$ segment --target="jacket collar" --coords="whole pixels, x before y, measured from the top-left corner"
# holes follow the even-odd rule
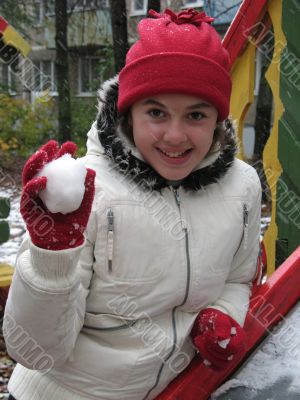
[[[91,153],[91,147],[95,150],[95,143],[97,142],[98,152],[103,154],[114,163],[116,168],[121,174],[125,175],[132,181],[138,184],[142,182],[144,188],[148,190],[160,190],[170,184],[154,170],[149,164],[144,161],[142,156],[121,130],[117,110],[118,88],[118,75],[104,83],[98,92],[98,114],[96,123],[93,129],[97,131],[98,139],[90,137],[87,144],[88,148],[88,153]],[[194,171],[181,181],[181,186],[186,189],[196,191],[212,183],[216,182],[224,176],[233,163],[236,151],[236,147],[235,134],[232,122],[228,119],[223,123],[223,127],[225,134],[225,142],[221,149],[219,143],[217,143],[218,148],[202,160]]]

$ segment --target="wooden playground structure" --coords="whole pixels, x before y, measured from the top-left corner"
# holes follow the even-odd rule
[[[264,245],[267,257],[266,276],[265,282],[254,287],[245,326],[249,339],[246,355],[225,371],[213,372],[204,365],[200,356],[196,356],[188,368],[184,371],[158,396],[156,400],[204,400],[225,381],[252,351],[273,326],[281,320],[300,298],[300,162],[300,113],[297,108],[300,103],[300,45],[299,41],[300,27],[299,23],[300,7],[300,0],[244,0],[223,41],[231,56],[232,64],[233,91],[231,102],[231,116],[236,120],[238,137],[241,144],[245,116],[254,99],[256,51],[262,51],[258,45],[266,35],[271,35],[274,45],[272,58],[265,76],[273,94],[274,122],[264,150],[262,163],[269,188],[272,213],[271,222],[264,236]],[[25,58],[30,49],[0,16],[0,32],[3,41],[13,43],[16,48]],[[0,287],[9,287],[13,269],[4,269],[0,264]],[[0,243],[7,239],[7,223],[0,223]],[[0,207],[0,218],[7,218],[7,210],[2,212]],[[279,251],[281,255],[285,261],[278,266]],[[240,157],[243,158],[243,150],[241,146]]]
[[[296,106],[300,103],[300,45],[298,40],[300,32],[298,18],[300,14],[300,2],[283,0],[256,0],[254,5],[252,0],[244,0],[223,41],[231,56],[232,64],[233,91],[231,101],[231,114],[237,123],[239,143],[242,143],[243,128],[245,116],[254,99],[255,69],[255,59],[257,48],[263,37],[271,35],[274,43],[273,56],[265,76],[272,90],[274,106],[274,123],[264,150],[262,163],[270,190],[272,211],[271,222],[264,236],[264,245],[267,256],[267,278],[264,284],[254,287],[245,326],[248,337],[247,352],[243,359],[236,360],[234,365],[222,372],[213,372],[204,365],[200,356],[196,357],[185,371],[180,374],[156,400],[206,400],[237,368],[253,351],[258,344],[296,303],[300,297],[300,162],[300,114]],[[276,269],[279,248],[282,252],[282,243],[284,247],[285,261]],[[240,148],[240,157],[243,158],[243,148]]]

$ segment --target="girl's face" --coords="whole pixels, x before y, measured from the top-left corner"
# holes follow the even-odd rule
[[[216,108],[200,98],[181,94],[164,94],[150,97],[137,102],[132,106],[129,121],[133,129],[133,138],[137,148],[145,160],[163,177],[169,180],[179,180],[184,178],[190,174],[207,154],[211,147],[216,126],[218,114]]]

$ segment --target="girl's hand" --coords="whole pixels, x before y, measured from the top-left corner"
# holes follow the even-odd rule
[[[241,356],[246,351],[246,335],[242,327],[232,318],[228,315],[216,309],[208,308],[200,312],[196,320],[191,333],[194,345],[196,346],[204,360],[205,364],[216,370],[221,370],[227,368],[234,359]]]
[[[24,167],[22,175],[23,189],[21,197],[20,211],[25,222],[32,241],[37,246],[45,249],[54,250],[61,250],[79,246],[83,243],[84,239],[83,233],[86,228],[91,210],[95,189],[94,181],[96,172],[88,168],[85,180],[85,191],[83,199],[79,208],[73,212],[68,214],[56,213],[51,213],[43,203],[39,196],[40,191],[46,189],[47,179],[45,176],[35,177],[45,164],[67,153],[73,156],[78,147],[72,142],[66,142],[59,149],[57,141],[51,140],[30,157]]]

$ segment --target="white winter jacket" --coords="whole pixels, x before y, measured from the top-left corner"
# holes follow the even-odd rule
[[[235,150],[232,127],[227,120],[225,128],[225,147],[206,157],[195,171],[176,188],[164,181],[142,158],[120,130],[116,113],[117,81],[111,79],[100,93],[99,115],[88,135],[86,165],[96,170],[96,195],[83,246],[74,249],[54,251],[37,248],[27,236],[18,253],[14,276],[5,311],[4,329],[8,352],[18,363],[9,382],[9,390],[17,400],[131,400],[154,399],[189,363],[196,354],[189,336],[195,319],[201,309],[212,306],[230,315],[243,325],[247,310],[252,280],[256,273],[256,264],[259,248],[260,220],[260,182],[254,169],[243,162],[234,158]]]

